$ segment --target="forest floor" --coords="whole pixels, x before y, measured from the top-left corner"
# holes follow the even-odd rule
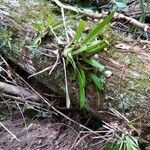
[[[106,139],[104,133],[98,133],[105,130],[101,127],[105,124],[101,121],[104,121],[112,125],[112,126],[118,124],[123,129],[124,124],[124,120],[117,117],[108,112],[108,110],[100,112],[102,117],[99,120],[97,117],[93,116],[86,111],[83,111],[78,108],[72,108],[68,110],[65,105],[65,98],[61,97],[54,93],[33,77],[32,79],[28,79],[28,74],[22,70],[11,61],[6,59],[3,55],[0,59],[0,82],[11,83],[24,87],[24,89],[29,88],[26,83],[27,82],[34,90],[43,95],[51,102],[51,107],[46,107],[43,101],[39,103],[35,101],[25,100],[16,96],[14,98],[6,94],[0,93],[0,150],[75,150],[101,150],[102,148],[111,138]],[[132,53],[131,57],[133,58],[133,64],[129,64],[130,67],[137,68],[140,63],[136,58],[139,58],[146,67],[139,71],[149,74],[150,70],[150,42],[140,35],[140,33],[133,32],[129,33],[125,32],[126,28],[123,28],[123,31],[119,30],[117,24],[117,28],[113,27],[113,29],[119,36],[114,46],[117,49],[121,49],[121,52],[117,51],[108,53],[112,56],[112,58],[121,60],[120,54],[124,53],[121,56],[128,58],[128,54]],[[135,137],[139,137],[141,139],[140,144],[141,150],[150,150],[150,104],[148,100],[146,104],[146,102],[141,100],[140,107],[141,108],[137,108],[136,116],[131,119],[135,121],[134,125],[135,128],[131,131]],[[133,113],[129,106],[124,113],[126,117],[130,119]],[[144,88],[149,88],[148,86],[149,76],[145,78],[142,76],[147,83]],[[150,93],[146,92],[147,97],[150,97]],[[124,69],[121,76],[124,77]],[[23,78],[26,82],[20,79]],[[53,105],[55,107],[53,110]]]
[[[75,109],[65,110],[65,104],[59,101],[65,98],[59,96],[48,89],[45,90],[45,87],[35,79],[29,80],[29,84],[35,88],[39,93],[43,93],[49,95],[50,101],[53,101],[57,109],[73,120],[67,118],[50,109],[51,110],[44,109],[44,108],[36,110],[36,108],[32,108],[32,105],[30,106],[23,104],[22,103],[23,107],[20,107],[19,102],[10,98],[6,98],[2,97],[0,113],[2,127],[1,125],[0,130],[0,150],[60,150],[83,149],[87,150],[91,150],[100,149],[103,145],[99,138],[93,138],[97,135],[93,135],[85,129],[80,126],[81,124],[94,131],[98,131],[102,125],[102,123],[95,128],[95,124],[100,121],[95,118],[86,112],[83,113],[82,111]],[[150,141],[150,129],[149,118],[150,120],[149,104],[145,103],[141,109],[138,109],[139,115],[142,115],[142,117],[138,119],[137,124],[135,125],[140,135],[144,141],[142,141],[145,145],[144,147],[149,145]],[[110,123],[110,122],[114,123],[116,121],[121,120],[112,117],[111,115],[104,112],[100,119],[104,120]],[[20,75],[25,78],[26,81],[28,81],[27,77],[21,69],[16,69],[16,72],[21,73]],[[140,45],[136,45],[136,50],[143,51]],[[27,86],[22,83],[17,79],[14,80],[25,87]],[[122,43],[126,43],[126,38],[124,34],[123,38]],[[128,46],[133,46],[133,40],[129,43],[128,41]],[[8,61],[9,65],[13,67],[13,65]],[[127,45],[124,44],[124,48],[127,48]],[[8,79],[8,74],[4,76]],[[145,50],[149,50],[144,47],[142,48]],[[1,81],[5,81],[1,77]],[[133,113],[129,111],[128,113]],[[74,120],[76,122],[71,122]]]

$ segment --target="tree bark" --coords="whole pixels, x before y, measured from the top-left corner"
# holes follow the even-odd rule
[[[127,109],[135,108],[140,105],[141,102],[149,105],[150,99],[149,100],[150,94],[150,46],[143,43],[144,41],[129,41],[128,39],[124,39],[121,43],[126,46],[125,48],[115,47],[117,48],[111,47],[105,52],[99,54],[100,58],[100,62],[104,64],[108,70],[111,70],[113,74],[112,76],[106,79],[106,84],[105,91],[101,93],[97,93],[93,85],[89,84],[86,90],[86,104],[85,108],[99,115],[99,111],[100,111],[109,107],[114,107],[123,109]],[[20,4],[18,1],[16,5],[14,5],[13,2],[8,2],[1,1],[0,14],[0,22],[1,32],[5,31],[10,37],[11,46],[7,43],[3,44],[4,42],[4,38],[1,33],[0,39],[1,45],[1,51],[14,62],[30,74],[30,75],[42,70],[47,67],[55,64],[56,58],[56,53],[57,49],[53,49],[51,45],[52,39],[51,41],[46,38],[44,38],[40,46],[34,49],[34,56],[32,51],[29,50],[29,44],[26,44],[26,40],[30,34],[33,38],[36,34],[31,25],[32,21],[37,19],[36,17],[43,14],[43,8],[46,11],[50,11],[49,7],[52,7],[48,3],[44,4],[39,3],[31,4]],[[61,59],[59,59],[59,63],[53,71],[51,75],[48,75],[49,71],[46,71],[41,74],[34,76],[49,88],[61,95],[65,97],[65,89],[64,74],[63,65]],[[73,79],[69,70],[67,73],[69,91],[71,99],[71,107],[79,106],[78,85]],[[35,17],[32,13],[34,7],[35,9]],[[24,13],[28,13],[25,17]],[[27,7],[22,7],[25,5]]]

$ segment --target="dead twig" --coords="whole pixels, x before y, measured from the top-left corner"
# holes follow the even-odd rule
[[[0,122],[0,125],[9,133],[13,136],[13,138],[20,142],[20,140],[15,136],[17,135],[15,135],[7,128]]]
[[[57,52],[56,56],[57,56],[55,63],[51,66],[49,66],[40,71],[29,76],[28,78],[30,78],[34,76],[38,75],[46,71],[51,70],[49,72],[49,76],[55,68],[59,63],[58,61],[59,61],[60,56],[58,52]]]
[[[61,7],[61,11],[62,15],[63,23],[65,31],[67,42],[68,44],[70,41],[68,33],[65,19],[64,9],[65,8]]]
[[[86,134],[82,136],[75,144],[76,145],[73,145],[72,149],[78,147],[81,142],[90,135],[88,134]]]

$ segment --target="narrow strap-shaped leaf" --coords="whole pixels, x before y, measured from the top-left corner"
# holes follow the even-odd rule
[[[69,53],[67,59],[67,61],[68,59],[71,64],[74,70],[74,78],[76,75],[77,71],[77,67],[75,62],[71,54],[72,53]]]
[[[81,44],[85,44],[85,43],[89,42],[94,38],[102,31],[104,30],[102,29],[104,29],[106,25],[108,25],[111,20],[113,17],[115,11],[114,11],[109,15],[101,22],[97,25],[96,24],[95,28],[92,29],[89,33],[81,42]]]
[[[85,89],[79,86],[79,92],[80,102],[80,106],[82,109],[85,105]]]
[[[92,80],[96,87],[99,91],[103,91],[104,89],[104,81],[95,74],[91,73],[89,74]]]
[[[85,86],[85,73],[83,69],[82,70],[80,66],[79,68],[76,68],[77,78],[80,83],[84,89]]]
[[[38,32],[40,32],[42,27],[41,23],[33,23],[33,25],[32,25],[35,31],[36,30]]]
[[[79,91],[80,105],[81,108],[84,107],[85,103],[85,75],[84,71],[80,68],[81,69],[77,69],[77,78],[79,86]]]
[[[79,49],[73,52],[73,55],[77,55],[83,53],[83,52],[87,52],[98,47],[100,45],[101,41],[99,40],[100,41],[96,41],[89,43],[91,44],[87,44]]]
[[[54,23],[51,25],[54,31],[55,30],[61,28],[63,25],[62,21],[61,21],[57,23]],[[67,20],[66,23],[69,23],[70,21],[71,20]]]
[[[138,148],[138,150],[140,150],[138,141],[135,137],[131,136],[131,138],[135,144]]]
[[[86,81],[85,77],[85,73],[83,69],[80,67],[78,67],[81,75],[82,77],[82,81],[83,87],[85,87],[85,83]]]
[[[88,59],[84,60],[86,63],[90,65],[99,69],[100,72],[101,70],[101,72],[105,70],[105,67],[96,60],[94,59]]]
[[[85,21],[84,21],[81,19],[80,19],[78,27],[75,35],[73,41],[74,41],[78,42],[82,35],[84,30],[85,25]]]
[[[109,45],[109,42],[106,40],[102,40],[100,44],[99,43],[99,47],[98,45],[97,47],[92,49],[88,51],[86,51],[86,53],[91,54],[99,52],[105,48]]]
[[[127,136],[125,136],[126,142],[127,150],[135,150],[133,147],[131,139]],[[137,150],[137,149],[136,148],[136,150]]]

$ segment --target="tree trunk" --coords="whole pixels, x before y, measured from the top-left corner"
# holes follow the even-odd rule
[[[144,103],[149,105],[150,89],[150,45],[145,46],[141,42],[139,46],[139,41],[133,43],[126,38],[122,43],[127,47],[131,47],[127,49],[110,47],[107,51],[100,54],[100,61],[105,65],[107,69],[112,71],[112,76],[106,79],[106,85],[104,93],[98,93],[93,86],[89,84],[86,90],[86,104],[85,108],[97,114],[102,110],[111,106],[127,110],[127,109],[136,108],[140,103]],[[5,2],[0,0],[0,25],[1,35],[0,33],[1,50],[8,57],[26,71],[30,74],[33,74],[44,69],[46,67],[54,65],[56,59],[56,55],[57,49],[50,43],[55,41],[49,38],[52,36],[44,37],[40,46],[31,51],[31,49],[28,38],[32,37],[36,37],[36,33],[33,29],[32,25],[33,21],[39,21],[52,12],[53,6],[47,2],[34,2],[30,3],[30,1],[26,0],[26,2],[16,2],[15,5],[13,1]],[[46,71],[41,74],[34,76],[52,90],[65,97],[65,90],[64,71],[61,59],[59,59],[59,63],[53,71],[51,75],[48,75],[49,71]],[[67,73],[69,91],[71,99],[71,106],[73,107],[79,104],[78,87],[77,83],[72,78],[69,70]],[[61,19],[61,16],[56,15],[55,18]],[[72,19],[75,24],[77,21]]]

